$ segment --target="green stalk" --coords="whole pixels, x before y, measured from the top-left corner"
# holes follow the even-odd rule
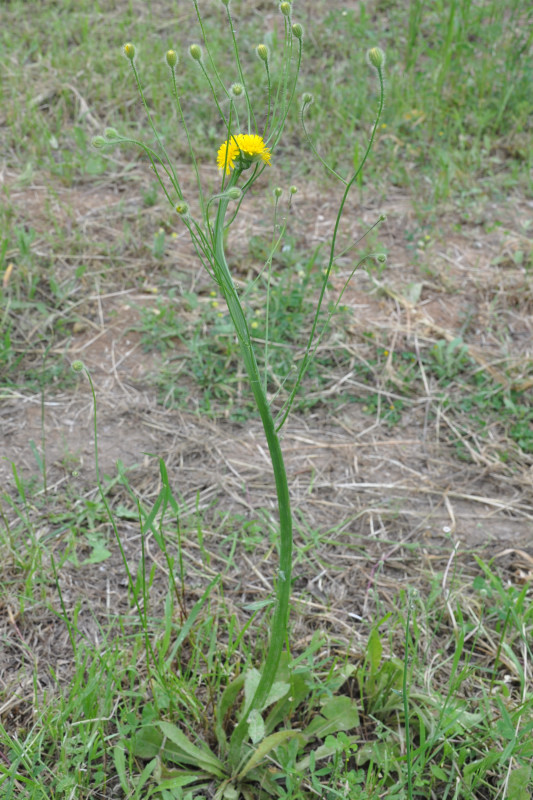
[[[224,195],[219,202],[215,226],[215,268],[240,344],[244,362],[256,404],[263,426],[273,467],[279,514],[280,532],[279,566],[276,590],[276,604],[271,627],[270,641],[259,684],[253,697],[232,735],[230,743],[230,761],[236,767],[242,757],[242,747],[248,732],[247,716],[252,709],[260,709],[264,706],[275,679],[281,655],[286,639],[289,613],[292,564],[292,519],[287,478],[281,447],[255,356],[246,319],[226,261],[223,236],[225,216],[229,201]],[[241,173],[237,166],[232,175],[227,188],[235,185]]]

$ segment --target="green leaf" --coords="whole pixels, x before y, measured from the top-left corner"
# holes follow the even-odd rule
[[[224,721],[229,710],[235,706],[236,699],[244,684],[245,678],[245,674],[243,673],[234,680],[229,683],[223,691],[215,712],[215,733],[221,749],[224,749],[227,742],[227,738],[223,728]]]
[[[219,777],[224,777],[224,768],[220,761],[206,746],[201,748],[192,744],[186,735],[174,724],[162,721],[156,724],[167,739],[173,743],[182,754],[182,762],[196,765],[202,769]]]
[[[449,777],[445,771],[439,766],[435,764],[430,764],[430,771],[434,777],[441,781],[448,781]]]
[[[510,772],[507,788],[507,792],[506,796],[507,800],[531,800],[531,794],[529,790],[533,788],[531,784],[531,766],[522,766]]]
[[[261,710],[263,710],[287,695],[290,689],[290,684],[286,682],[282,681],[275,681],[272,686],[265,702]]]
[[[323,739],[329,734],[335,733],[339,731],[345,731],[359,726],[359,717],[357,707],[354,701],[344,695],[328,698],[321,709],[322,714],[315,717],[303,732],[306,737],[314,736]]]
[[[160,722],[153,725],[148,725],[142,728],[134,737],[131,744],[132,753],[136,756],[143,759],[151,759],[158,755],[163,759],[169,760],[179,764],[189,764],[217,777],[224,777],[223,767],[220,761],[206,748],[200,748],[192,744],[186,736],[172,723]]]
[[[126,776],[125,753],[124,747],[120,744],[117,744],[113,749],[113,758],[117,775],[118,775],[121,787],[127,797],[130,792],[130,786]]]
[[[295,730],[284,730],[275,733],[265,738],[254,752],[237,776],[238,780],[242,779],[247,773],[259,764],[268,753],[290,739],[300,735],[300,732]]]
[[[165,663],[168,669],[170,667],[180,646],[187,637],[192,627],[204,604],[208,598],[212,589],[220,581],[220,577],[218,574],[208,585],[206,589],[198,601],[194,605],[188,617],[180,631],[173,646],[170,654]]]
[[[158,765],[158,758],[153,758],[144,768],[136,783],[136,797],[138,797],[141,790],[146,783],[152,775],[152,774]]]
[[[246,673],[244,684],[245,706],[249,706],[254,696],[260,681],[261,675],[257,669],[251,667]]]
[[[250,713],[248,717],[249,734],[253,744],[256,745],[265,737],[265,724],[261,715],[257,709],[253,709]]]
[[[381,661],[383,648],[377,628],[373,628],[368,639],[367,650],[368,655],[371,667],[372,673],[376,673],[379,667]]]
[[[312,679],[311,672],[307,670],[295,672],[289,678],[290,690],[274,706],[265,721],[266,732],[270,733],[283,721],[293,713],[306,698],[308,698],[312,689]]]
[[[328,736],[326,742],[317,747],[313,752],[315,761],[330,757],[336,753],[347,751],[348,747],[353,746],[353,750],[357,746],[358,740],[356,736],[350,737],[346,737],[348,742],[342,742],[337,738],[332,736]],[[311,759],[311,754],[309,754],[296,763],[295,767],[298,772],[308,772]]]

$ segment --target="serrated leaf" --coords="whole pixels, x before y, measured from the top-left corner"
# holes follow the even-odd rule
[[[248,716],[248,728],[250,737],[254,745],[259,743],[265,737],[265,724],[261,715],[257,709],[253,709]]]

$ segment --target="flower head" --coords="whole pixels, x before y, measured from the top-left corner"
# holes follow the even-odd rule
[[[271,155],[270,149],[266,147],[263,139],[260,135],[242,134],[237,134],[224,142],[220,147],[218,151],[217,162],[219,169],[226,169],[226,174],[229,174],[231,169],[235,169],[235,161],[240,160],[243,167],[250,166],[251,163],[261,160],[266,164],[270,164]]]

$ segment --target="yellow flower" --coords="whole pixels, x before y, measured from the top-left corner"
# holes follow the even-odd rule
[[[240,134],[231,137],[230,141],[226,140],[219,148],[217,159],[218,168],[223,170],[226,166],[226,174],[229,174],[231,169],[235,168],[235,162],[240,156],[246,161],[255,162],[261,159],[265,164],[270,164],[271,155],[270,149],[266,147],[263,139],[260,135]]]

